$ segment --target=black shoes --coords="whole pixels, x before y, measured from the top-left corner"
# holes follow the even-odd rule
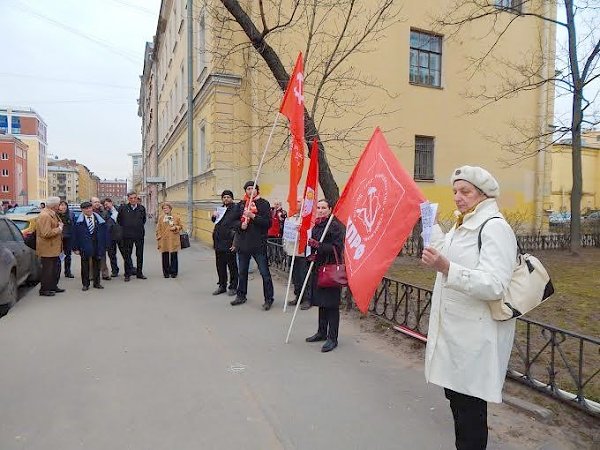
[[[306,342],[314,342],[325,341],[326,339],[327,338],[323,335],[319,333],[317,333],[305,339]]]
[[[274,302],[274,300],[272,299],[268,301],[265,301],[263,305],[262,304],[262,308],[266,311],[270,310]]]
[[[111,277],[109,276],[103,276],[102,279],[106,281],[112,280],[111,279]]]
[[[82,289],[82,291],[87,291],[89,290],[89,286],[83,286]]]
[[[130,281],[130,277],[129,275],[125,275],[124,280],[125,282],[129,282]]]
[[[298,299],[297,297],[296,299],[288,301],[288,306],[293,306],[297,305]]]
[[[170,275],[168,274],[164,274],[164,278],[170,278]]]
[[[171,278],[177,278],[177,274],[171,274]]]
[[[226,292],[226,288],[221,286],[220,286],[211,294],[214,295],[219,295]]]
[[[93,287],[97,289],[104,289],[104,287],[100,284],[94,284],[94,286]]]
[[[233,306],[242,304],[246,302],[247,301],[246,297],[237,296],[234,300],[229,303]]]
[[[42,296],[54,296],[55,294],[55,292],[53,291],[39,291],[39,295]]]
[[[52,290],[52,291],[56,293],[61,293],[65,292],[65,289],[59,288],[58,287]]]
[[[74,278],[74,275],[73,274],[69,272],[70,273],[65,273],[64,277],[67,278]]]
[[[300,307],[301,310],[307,310],[311,308],[312,306],[312,304],[310,302],[306,301],[302,301]]]
[[[228,291],[228,296],[233,296],[237,295],[237,290],[233,288],[230,288]]]
[[[147,279],[147,277],[141,273],[138,273],[136,276],[136,278],[141,279]]]
[[[333,349],[337,347],[337,342],[327,339],[327,340],[321,349],[321,352],[329,352],[333,350]]]
[[[112,272],[110,276],[113,278],[118,278],[119,274],[116,272]]]

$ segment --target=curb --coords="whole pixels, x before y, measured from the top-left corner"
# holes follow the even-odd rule
[[[538,405],[516,397],[504,394],[503,397],[503,402],[513,407],[533,416],[542,421],[547,422],[551,420],[554,415],[552,411],[548,409]]]

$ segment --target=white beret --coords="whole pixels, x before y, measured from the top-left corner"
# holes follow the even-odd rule
[[[451,179],[452,184],[458,180],[463,180],[469,182],[483,192],[486,196],[495,198],[498,197],[500,192],[499,185],[495,178],[486,170],[480,167],[464,165],[454,170]]]

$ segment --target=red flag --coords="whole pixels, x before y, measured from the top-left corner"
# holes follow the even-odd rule
[[[364,313],[367,311],[377,286],[400,250],[420,216],[420,203],[424,201],[424,197],[410,175],[401,165],[388,146],[381,130],[377,128],[349,179],[333,213],[346,227],[345,250],[344,254],[349,286],[358,308]]]
[[[319,149],[317,139],[314,139],[313,141],[308,172],[303,197],[303,208],[301,214],[301,222],[299,230],[298,249],[300,253],[304,253],[307,244],[308,236],[308,230],[314,225],[316,210],[318,187],[318,179],[319,165],[318,161],[319,153]]]
[[[302,52],[298,57],[280,107],[280,112],[288,118],[291,136],[291,141],[290,148],[291,152],[290,159],[290,183],[288,197],[288,213],[291,216],[297,213],[297,195],[298,185],[302,177],[304,161],[304,88],[303,65]]]

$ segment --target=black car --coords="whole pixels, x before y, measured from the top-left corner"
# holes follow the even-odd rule
[[[18,227],[10,220],[10,215],[0,216],[0,314],[6,313],[16,302],[18,298],[18,286],[25,284],[34,285],[38,282],[41,271],[41,266],[40,261],[34,250],[25,245],[22,234]]]

